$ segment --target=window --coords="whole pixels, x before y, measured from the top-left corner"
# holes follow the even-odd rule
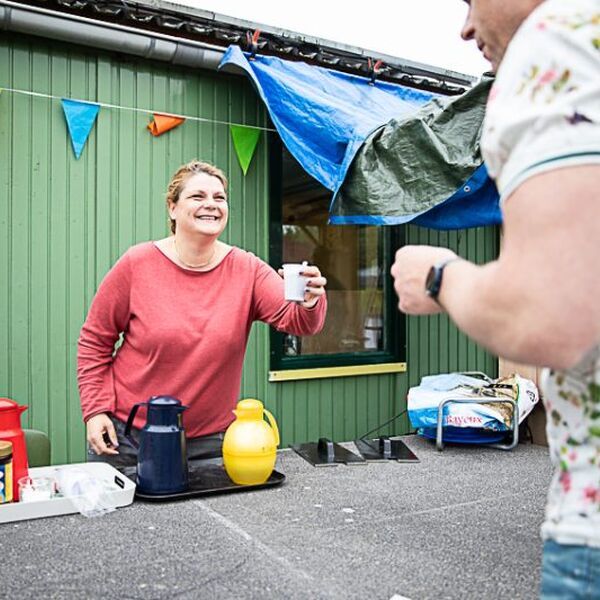
[[[331,226],[327,224],[331,192],[306,173],[278,139],[271,144],[271,264],[276,267],[286,262],[300,262],[304,260],[317,265],[327,279],[328,313],[323,331],[315,336],[299,337],[273,331],[271,339],[271,369],[278,370],[401,362],[404,356],[404,320],[396,308],[397,303],[389,270],[395,249],[401,245],[403,228],[365,226]]]

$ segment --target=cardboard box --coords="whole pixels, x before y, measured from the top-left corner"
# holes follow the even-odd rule
[[[548,446],[546,431],[546,414],[542,399],[542,391],[539,384],[541,372],[540,368],[519,364],[502,359],[499,359],[499,376],[502,377],[515,373],[534,382],[538,388],[540,396],[540,400],[526,419],[528,425],[531,432],[533,444]]]

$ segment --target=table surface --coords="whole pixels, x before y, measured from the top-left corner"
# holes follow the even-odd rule
[[[276,468],[287,476],[284,484],[273,488],[166,503],[138,502],[101,517],[86,518],[78,514],[0,525],[0,568],[3,596],[25,598],[261,598],[305,599],[310,598],[431,599],[448,598],[536,598],[539,582],[541,547],[539,532],[551,471],[547,448],[522,443],[510,453],[481,447],[450,445],[439,453],[431,441],[411,436],[403,438],[421,460],[413,464],[393,462],[315,468],[291,450],[280,451]]]

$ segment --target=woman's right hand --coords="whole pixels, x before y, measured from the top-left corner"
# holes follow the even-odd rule
[[[117,448],[118,442],[116,432],[112,421],[107,413],[100,413],[90,418],[86,423],[87,433],[87,441],[94,452],[98,455],[107,454],[114,455],[118,454]],[[107,444],[104,438],[105,433],[110,441],[110,445]]]

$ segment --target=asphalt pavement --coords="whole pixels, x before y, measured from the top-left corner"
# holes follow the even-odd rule
[[[449,446],[439,453],[432,442],[413,436],[403,438],[421,460],[412,464],[390,462],[351,466],[314,467],[288,448],[279,453],[276,469],[287,476],[282,486],[159,504],[139,502],[98,518],[86,518],[78,514],[0,525],[0,573],[4,598],[79,598],[160,599],[166,598],[305,599],[506,599],[537,598],[542,547],[539,533],[551,471],[547,448],[523,443],[510,452],[481,447]]]

